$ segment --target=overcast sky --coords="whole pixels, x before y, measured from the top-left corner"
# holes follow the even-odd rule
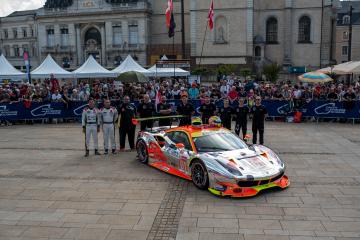
[[[15,11],[25,10],[36,9],[43,6],[45,2],[45,0],[0,0],[1,4],[0,5],[0,17],[6,16]]]

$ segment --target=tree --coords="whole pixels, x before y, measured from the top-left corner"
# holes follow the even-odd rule
[[[247,77],[251,76],[252,71],[250,71],[252,70],[248,68],[244,68],[240,70],[240,75],[246,79]]]
[[[236,68],[236,65],[230,64],[222,64],[218,66],[216,70],[219,75],[225,75],[225,76],[229,75],[234,72],[235,72]]]
[[[208,76],[212,74],[211,70],[208,69],[204,67],[197,67],[199,68],[195,68],[191,73],[193,75],[204,76]]]
[[[263,73],[265,76],[267,81],[269,81],[275,83],[278,79],[279,74],[281,70],[281,67],[277,64],[272,64],[264,66]]]

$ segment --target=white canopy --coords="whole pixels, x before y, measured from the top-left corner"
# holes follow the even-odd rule
[[[155,64],[154,66],[149,69],[148,70],[156,77],[173,77],[174,75],[178,77],[185,77],[190,76],[190,72],[184,70],[180,68],[175,68],[175,71],[174,68],[157,68]]]
[[[86,78],[111,77],[115,77],[115,74],[101,66],[94,58],[92,55],[90,55],[86,62],[83,65],[73,72],[76,78]]]
[[[139,65],[129,54],[126,59],[122,62],[120,66],[119,66],[113,70],[112,71],[114,74],[119,75],[126,72],[138,72],[143,74],[146,76],[150,76],[152,75],[151,72]]]
[[[349,62],[335,66],[334,69],[335,70],[342,73],[347,74],[355,74],[360,73],[360,61],[351,61]]]
[[[32,77],[35,78],[50,78],[50,75],[54,74],[54,77],[59,78],[72,78],[74,77],[72,73],[68,71],[65,70],[59,66],[51,56],[50,54],[49,54],[42,63],[41,65],[31,72]]]
[[[23,73],[12,66],[8,61],[3,54],[1,54],[0,59],[0,79],[12,79],[10,80],[21,79],[26,78],[26,74]]]

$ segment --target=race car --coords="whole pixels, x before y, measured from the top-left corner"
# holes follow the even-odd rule
[[[139,161],[146,164],[173,175],[192,181],[196,187],[203,190],[207,189],[212,193],[219,196],[242,197],[249,197],[257,195],[262,190],[276,187],[284,189],[288,187],[290,183],[289,179],[285,174],[285,166],[283,161],[270,149],[261,145],[253,145],[249,146],[236,135],[226,129],[216,125],[205,125],[199,124],[187,126],[171,128],[167,127],[154,128],[150,130],[140,132],[136,143],[136,147]]]

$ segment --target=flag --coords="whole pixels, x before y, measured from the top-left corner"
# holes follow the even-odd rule
[[[208,25],[211,31],[212,29],[213,31],[214,25],[214,3],[212,0],[208,15]]]
[[[168,34],[169,38],[170,38],[174,37],[175,33],[176,24],[175,21],[173,13],[173,0],[168,0],[168,6],[166,10],[166,25],[168,29]]]
[[[24,62],[26,67],[27,77],[28,82],[31,83],[31,79],[30,66],[30,59],[29,55],[27,51],[24,51],[23,56]]]
[[[170,27],[171,15],[173,8],[173,4],[172,0],[168,0],[168,6],[166,10],[166,25],[169,30]]]
[[[156,92],[155,105],[156,111],[157,113],[159,109],[158,108],[158,104],[160,103],[161,99],[161,94],[159,90]]]

